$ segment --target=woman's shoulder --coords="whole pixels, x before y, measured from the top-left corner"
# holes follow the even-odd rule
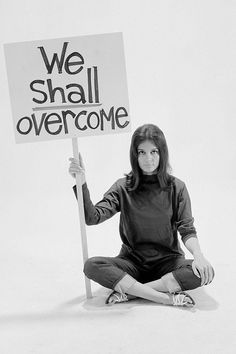
[[[126,188],[127,181],[127,177],[121,177],[114,183],[118,186],[116,187],[122,188]]]
[[[177,192],[178,192],[184,189],[185,187],[185,182],[175,176],[172,175],[171,177],[173,182],[176,187]]]
[[[119,178],[116,180],[115,181],[111,186],[109,189],[109,191],[117,191],[117,192],[121,189],[125,188],[126,186],[126,177],[121,178],[123,177]]]

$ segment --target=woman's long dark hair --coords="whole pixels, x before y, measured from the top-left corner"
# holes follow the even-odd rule
[[[170,172],[169,157],[168,149],[165,137],[162,131],[156,126],[152,124],[145,124],[136,129],[132,136],[130,148],[130,161],[132,169],[130,173],[126,175],[127,179],[127,189],[130,191],[134,191],[138,187],[140,182],[140,178],[142,175],[142,171],[139,166],[138,161],[138,146],[146,140],[152,141],[159,150],[160,158],[159,165],[157,171],[158,180],[161,188],[165,188],[170,186],[173,178],[169,173]]]

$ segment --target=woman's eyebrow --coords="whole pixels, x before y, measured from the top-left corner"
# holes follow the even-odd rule
[[[155,150],[160,150],[156,147],[154,147],[150,149],[150,151]],[[143,149],[139,148],[136,150],[141,151],[146,151]]]

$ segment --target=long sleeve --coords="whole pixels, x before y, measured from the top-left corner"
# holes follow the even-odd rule
[[[178,194],[177,202],[178,208],[177,217],[177,221],[176,223],[177,229],[181,236],[183,243],[184,243],[191,237],[197,237],[196,230],[194,226],[194,219],[192,215],[191,207],[191,203],[190,199],[189,194],[185,185],[184,183],[181,189]]]
[[[91,200],[89,191],[86,182],[82,187],[83,196],[84,204],[85,220],[87,225],[93,225],[101,223],[106,220],[110,218],[115,214],[120,211],[120,203],[119,199],[118,186],[117,182],[115,182],[108,191],[104,194],[103,199],[94,205]],[[77,197],[76,186],[74,186],[73,189],[76,197]]]

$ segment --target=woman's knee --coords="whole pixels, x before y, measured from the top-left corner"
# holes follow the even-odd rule
[[[189,264],[185,266],[177,269],[174,272],[173,270],[173,274],[178,283],[179,283],[182,290],[191,290],[201,287],[201,278],[197,277],[194,273],[191,265]]]
[[[192,266],[187,266],[186,269],[186,275],[188,286],[188,290],[191,290],[200,287],[208,285],[213,281],[215,274],[215,272],[213,268],[212,269],[212,279],[206,283],[204,284],[202,284],[202,279],[200,275],[200,272],[198,276],[197,277],[193,271]]]
[[[87,277],[91,279],[94,275],[98,267],[97,268],[98,261],[98,257],[92,257],[88,259],[87,259],[85,263],[84,264],[84,270],[83,268],[84,273]]]

